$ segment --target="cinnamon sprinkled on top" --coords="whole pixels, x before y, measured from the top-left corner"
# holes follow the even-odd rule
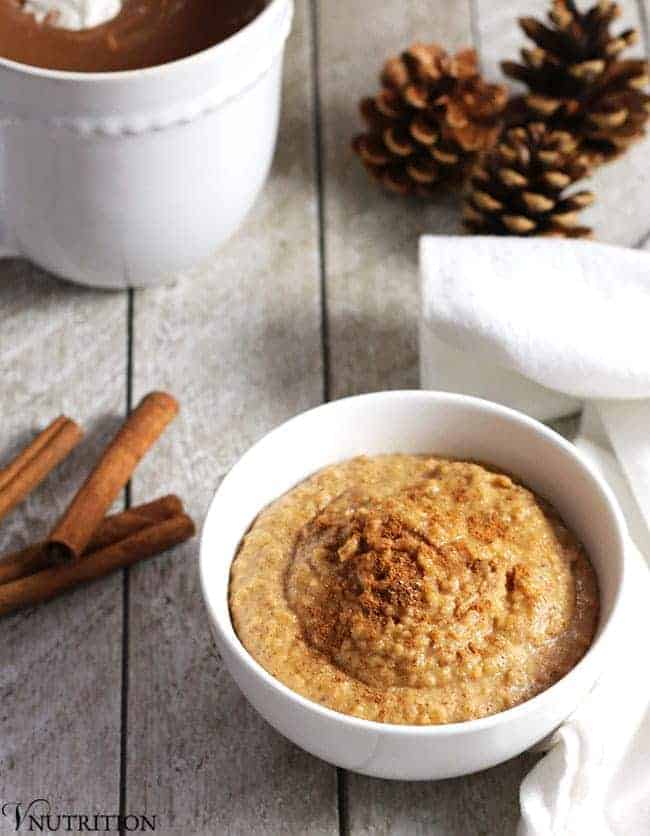
[[[389,722],[448,722],[486,715],[524,700],[548,686],[575,664],[590,643],[597,619],[597,592],[593,573],[579,544],[548,505],[511,479],[474,463],[409,456],[388,456],[350,461],[324,470],[270,506],[253,526],[233,566],[231,603],[236,629],[247,647],[273,674],[300,692],[340,711]]]

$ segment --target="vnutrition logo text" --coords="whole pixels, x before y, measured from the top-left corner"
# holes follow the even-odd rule
[[[4,802],[0,808],[0,813],[12,826],[14,832],[54,833],[58,832],[69,833],[148,832],[156,831],[156,815],[96,813],[87,814],[79,813],[61,813],[53,811],[51,802],[44,798],[37,798],[27,803],[19,802]]]

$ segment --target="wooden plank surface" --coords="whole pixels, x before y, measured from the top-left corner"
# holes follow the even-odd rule
[[[349,775],[349,813],[350,833],[359,836],[468,836],[514,836],[518,819],[518,788],[522,778],[535,762],[535,756],[526,755],[488,771],[471,776],[436,782],[403,782],[369,779],[354,775]]]
[[[172,489],[184,497],[193,516],[200,522],[220,478],[251,443],[284,419],[320,402],[322,390],[318,241],[312,122],[309,6],[300,1],[287,59],[285,104],[279,147],[270,184],[244,227],[207,270],[172,287],[135,295],[134,340],[134,400],[153,387],[169,388],[182,402],[182,413],[154,455],[138,472],[131,489],[134,503]],[[154,564],[135,568],[130,576],[127,808],[158,814],[160,834],[337,834],[336,770],[300,751],[278,735],[251,709],[221,663],[210,636],[197,580],[197,540]]]
[[[3,619],[0,659],[0,800],[28,802],[43,796],[60,812],[119,811],[122,580],[119,574],[74,592],[45,606]],[[0,398],[2,421],[0,459],[8,459],[63,410],[84,424],[88,436],[67,460],[0,527],[0,553],[20,547],[46,534],[124,415],[126,404],[126,295],[93,292],[60,283],[24,262],[14,261],[0,265]],[[0,818],[0,834],[15,830],[8,818]]]
[[[436,206],[406,201],[387,194],[371,183],[350,148],[350,139],[363,128],[358,112],[358,100],[378,90],[378,74],[386,57],[397,53],[414,40],[435,40],[453,50],[471,43],[470,0],[453,0],[443,3],[423,3],[416,0],[392,0],[378,4],[369,0],[343,4],[319,0],[320,83],[325,211],[324,222],[330,380],[328,389],[332,398],[362,391],[418,387],[417,336],[417,239],[426,231],[457,232],[459,222],[454,198],[444,199]]]

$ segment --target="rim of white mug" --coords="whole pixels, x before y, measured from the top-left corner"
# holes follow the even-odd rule
[[[232,45],[241,41],[250,34],[263,27],[279,6],[285,5],[290,8],[291,0],[269,0],[265,8],[243,27],[225,39],[211,46],[182,58],[148,67],[116,71],[86,72],[54,69],[39,67],[5,58],[0,55],[0,66],[30,76],[53,80],[108,84],[135,78],[163,76],[191,63],[197,63],[210,60],[218,52],[224,51]]]
[[[584,668],[594,663],[594,657],[603,656],[612,645],[612,637],[616,632],[622,609],[625,580],[625,553],[627,542],[627,526],[616,497],[605,479],[577,448],[555,431],[522,412],[485,399],[450,392],[419,390],[393,390],[349,396],[319,405],[296,415],[277,426],[257,441],[237,460],[213,495],[205,518],[200,537],[199,573],[203,600],[210,618],[233,655],[265,685],[306,710],[345,726],[407,737],[465,735],[498,726],[536,713],[549,703],[560,689],[570,687],[578,678]],[[224,629],[219,611],[213,604],[213,593],[205,571],[207,559],[206,532],[221,490],[231,473],[244,459],[255,455],[257,449],[312,414],[333,409],[347,402],[378,399],[396,397],[416,399],[431,397],[444,401],[465,404],[525,425],[549,442],[557,446],[589,476],[611,511],[621,559],[621,575],[607,619],[600,624],[593,642],[575,666],[548,688],[520,704],[481,718],[449,723],[428,725],[384,723],[339,712],[298,693],[268,672],[245,647],[237,635],[229,611],[226,620],[228,629]],[[228,570],[234,558],[234,554],[229,558]]]

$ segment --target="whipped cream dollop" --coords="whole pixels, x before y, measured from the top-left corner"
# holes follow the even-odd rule
[[[105,23],[118,15],[123,5],[123,0],[25,0],[22,6],[24,12],[32,14],[38,22],[46,21],[50,24],[64,29],[75,30],[89,29]]]

